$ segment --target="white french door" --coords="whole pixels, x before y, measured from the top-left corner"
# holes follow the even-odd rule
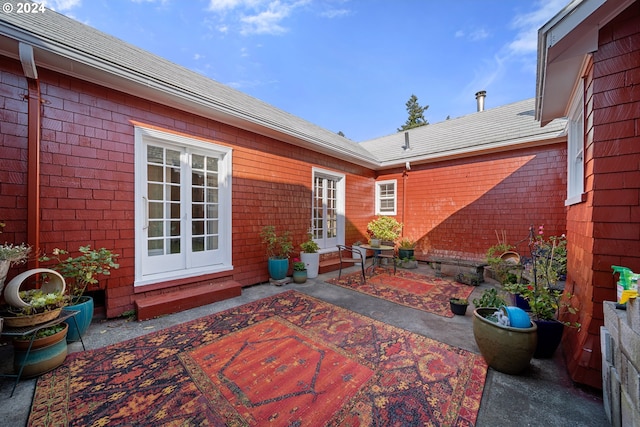
[[[335,246],[344,242],[344,175],[333,174],[327,171],[314,170],[313,184],[312,232],[314,240],[322,248],[335,248]]]
[[[180,145],[155,138],[144,138],[144,131],[140,151],[136,153],[137,161],[137,187],[139,204],[136,209],[141,212],[137,236],[136,253],[140,262],[136,262],[136,282],[141,283],[150,278],[186,276],[231,267],[231,201],[229,184],[230,152],[217,152],[202,144]]]

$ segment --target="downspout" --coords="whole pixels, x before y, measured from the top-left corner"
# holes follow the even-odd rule
[[[402,175],[403,179],[402,204],[402,223],[406,225],[406,213],[407,187],[408,173],[410,169],[410,162],[407,161],[405,164],[405,169]],[[405,236],[404,232],[406,227],[403,227],[402,232],[403,236]]]
[[[34,55],[32,46],[19,42],[19,55],[24,74],[27,80],[28,88],[27,100],[28,104],[28,155],[27,196],[27,243],[37,252],[40,247],[40,166],[41,114],[41,96]],[[29,259],[29,268],[34,268],[38,266],[38,258]]]

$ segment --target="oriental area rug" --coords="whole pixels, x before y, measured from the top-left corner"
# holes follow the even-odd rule
[[[28,426],[96,426],[125,425],[148,426],[363,426],[378,425],[413,426],[418,425],[475,426],[487,370],[482,356],[380,322],[294,291],[287,292],[101,349],[71,354],[60,368],[44,375],[38,379]]]
[[[366,278],[366,283],[362,283],[362,276],[360,272],[343,275],[340,279],[336,278],[327,280],[328,283],[354,290],[362,293],[416,309],[446,317],[453,317],[449,304],[450,298],[461,298],[468,299],[475,287],[446,279],[403,270],[398,270],[395,275],[384,269],[376,269],[373,276]]]

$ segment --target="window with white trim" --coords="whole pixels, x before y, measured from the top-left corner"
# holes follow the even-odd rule
[[[135,128],[135,148],[136,167],[135,171],[136,189],[135,217],[136,221],[136,263],[135,286],[231,269],[231,148],[182,136],[145,128]]]
[[[313,168],[313,184],[312,225],[312,230],[313,240],[318,244],[321,249],[333,249],[339,244],[344,244],[345,216],[345,176],[334,172]]]
[[[579,90],[573,99],[568,120],[567,169],[567,199],[564,205],[569,205],[581,202],[584,189],[584,116],[583,90]]]
[[[388,180],[384,181],[380,181],[376,182],[375,211],[377,215],[396,215],[397,211],[396,209],[397,191],[396,193],[397,184],[397,180]]]

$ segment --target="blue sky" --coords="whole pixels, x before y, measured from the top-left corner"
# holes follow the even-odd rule
[[[415,93],[421,106],[429,106],[424,117],[431,123],[472,113],[476,110],[475,92],[487,90],[486,109],[533,97],[535,93],[537,29],[567,5],[569,0],[202,0],[45,0],[46,5],[91,26],[239,90],[332,131],[341,131],[353,141],[362,141],[395,133],[407,118],[405,103]]]

